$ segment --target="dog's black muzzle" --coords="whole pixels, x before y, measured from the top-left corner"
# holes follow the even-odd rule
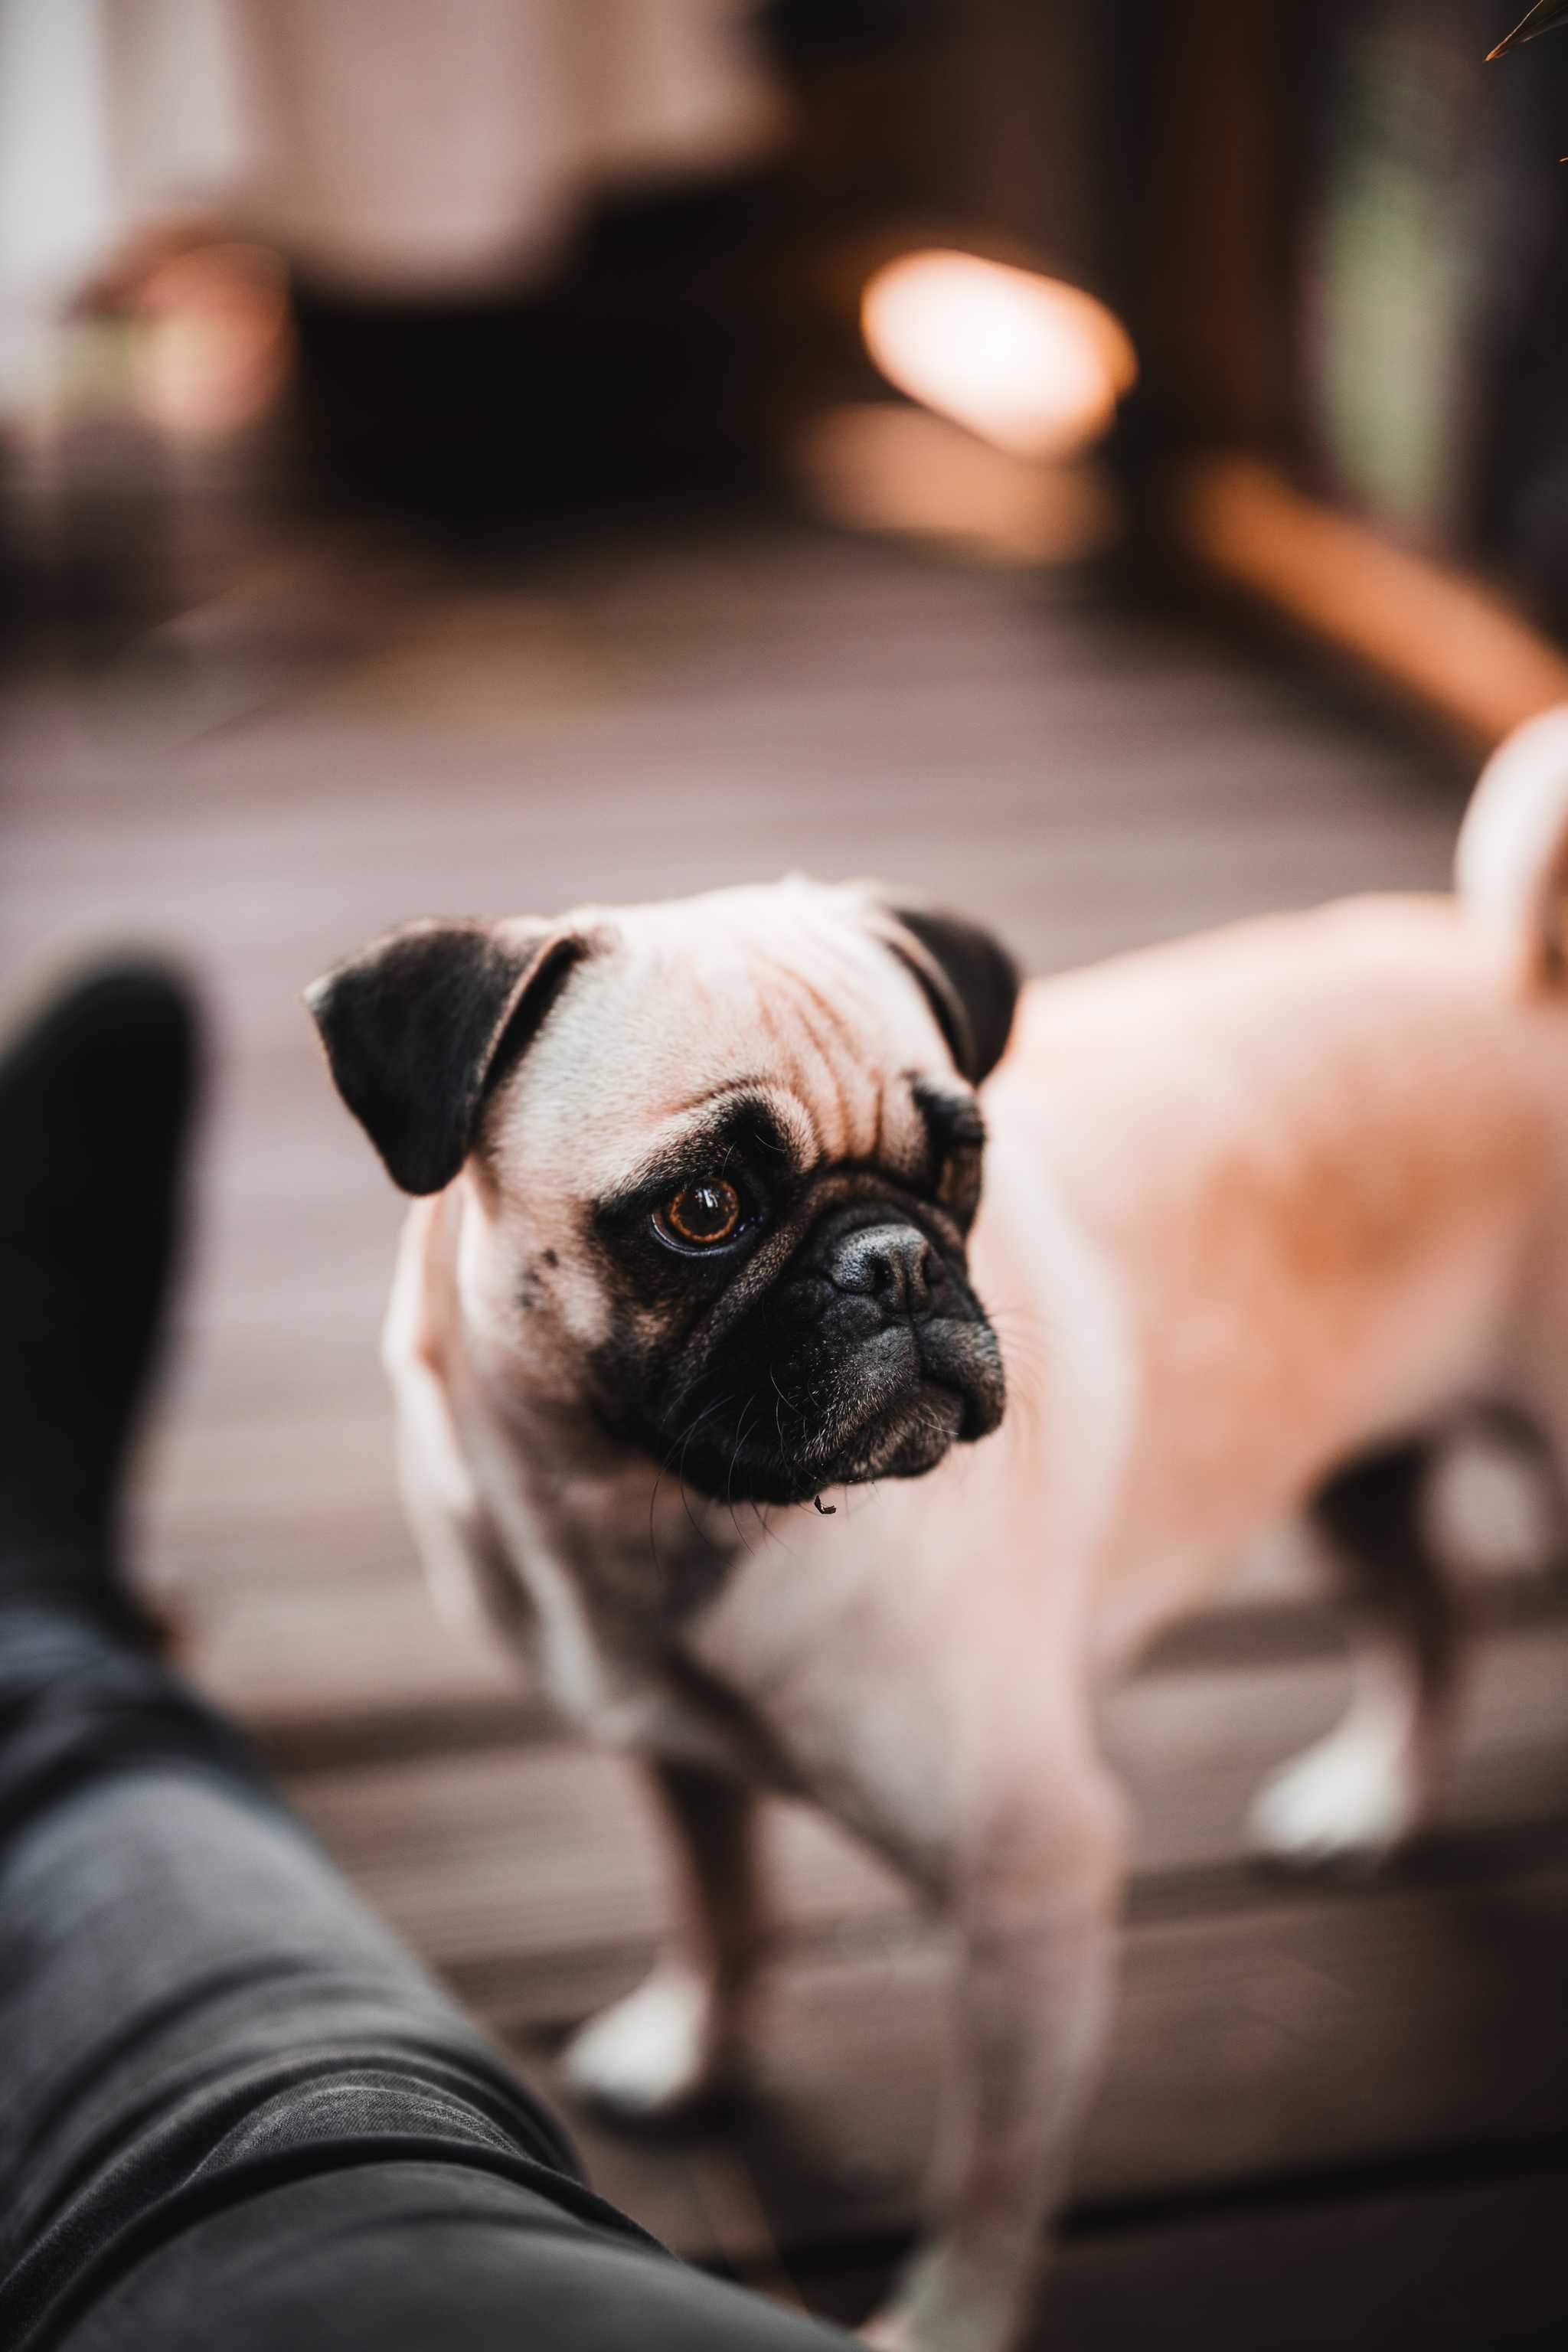
[[[957,1410],[952,1436],[967,1441],[987,1434],[1000,1422],[1005,1396],[1001,1363],[994,1334],[968,1280],[962,1244],[928,1229],[900,1206],[875,1199],[847,1204],[822,1216],[797,1257],[795,1277],[781,1286],[780,1306],[814,1319],[819,1348],[841,1358],[837,1380],[841,1410],[852,1422],[885,1420],[904,1406],[921,1407],[931,1433]],[[847,1393],[858,1380],[864,1394]]]
[[[687,1437],[673,1428],[660,1451],[690,1484],[725,1500],[804,1501],[833,1486],[924,1474],[956,1444],[983,1438],[999,1424],[1005,1406],[1005,1379],[996,1338],[969,1284],[962,1240],[949,1221],[879,1192],[823,1208],[774,1281],[729,1328],[705,1366],[698,1394],[717,1400]]]

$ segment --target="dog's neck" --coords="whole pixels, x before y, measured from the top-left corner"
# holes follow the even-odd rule
[[[688,1638],[696,1621],[723,1590],[744,1542],[739,1518],[689,1493],[648,1459],[595,1433],[562,1426],[557,1415],[473,1381],[458,1415],[464,1451],[532,1622],[524,1641],[551,1698],[570,1717],[615,1743],[647,1744],[785,1783],[747,1709],[700,1665]]]

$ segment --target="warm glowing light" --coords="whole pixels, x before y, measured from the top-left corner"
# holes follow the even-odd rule
[[[292,353],[285,265],[268,248],[244,243],[195,246],[159,260],[132,291],[138,327],[135,375],[138,400],[144,415],[175,439],[200,443],[221,439],[255,423],[274,404],[285,383]]]
[[[862,328],[872,359],[897,388],[999,447],[1017,456],[1063,457],[1088,447],[1110,428],[1118,401],[1136,381],[1137,362],[1131,339],[1104,305],[1079,289],[1029,271],[956,251],[929,250],[902,257],[876,272],[862,296]]]
[[[966,559],[999,566],[1060,566],[1100,555],[1117,539],[1120,519],[1112,488],[1093,460],[1058,464],[1021,458],[988,446],[952,424],[920,409],[883,401],[837,407],[814,420],[795,451],[797,474],[812,504],[834,521],[849,529],[908,536],[944,547]]]

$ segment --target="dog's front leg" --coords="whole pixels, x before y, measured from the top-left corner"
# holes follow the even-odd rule
[[[1003,2352],[1020,2334],[1043,2254],[1043,2226],[1064,2193],[1076,2130],[1097,2076],[1110,2009],[1125,1844],[1121,1791],[1097,1772],[1076,1787],[1019,1791],[1026,1816],[1000,1827],[952,1890],[960,1965],[952,2068],[931,2191],[932,2233],[912,2258],[892,2307],[867,2330],[868,2341],[906,2352]]]
[[[743,1780],[700,1765],[658,1759],[648,1766],[648,1780],[674,1866],[678,1921],[667,1951],[639,1988],[582,2029],[567,2053],[566,2078],[576,2094],[629,2119],[647,2120],[676,2112],[726,2086],[742,2055],[763,1935],[756,1853],[755,1796]]]

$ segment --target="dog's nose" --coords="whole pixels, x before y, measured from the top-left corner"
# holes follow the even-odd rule
[[[889,1223],[858,1231],[847,1235],[834,1255],[830,1269],[831,1278],[840,1291],[874,1297],[889,1314],[923,1315],[947,1276],[939,1251],[915,1227],[902,1223]]]

